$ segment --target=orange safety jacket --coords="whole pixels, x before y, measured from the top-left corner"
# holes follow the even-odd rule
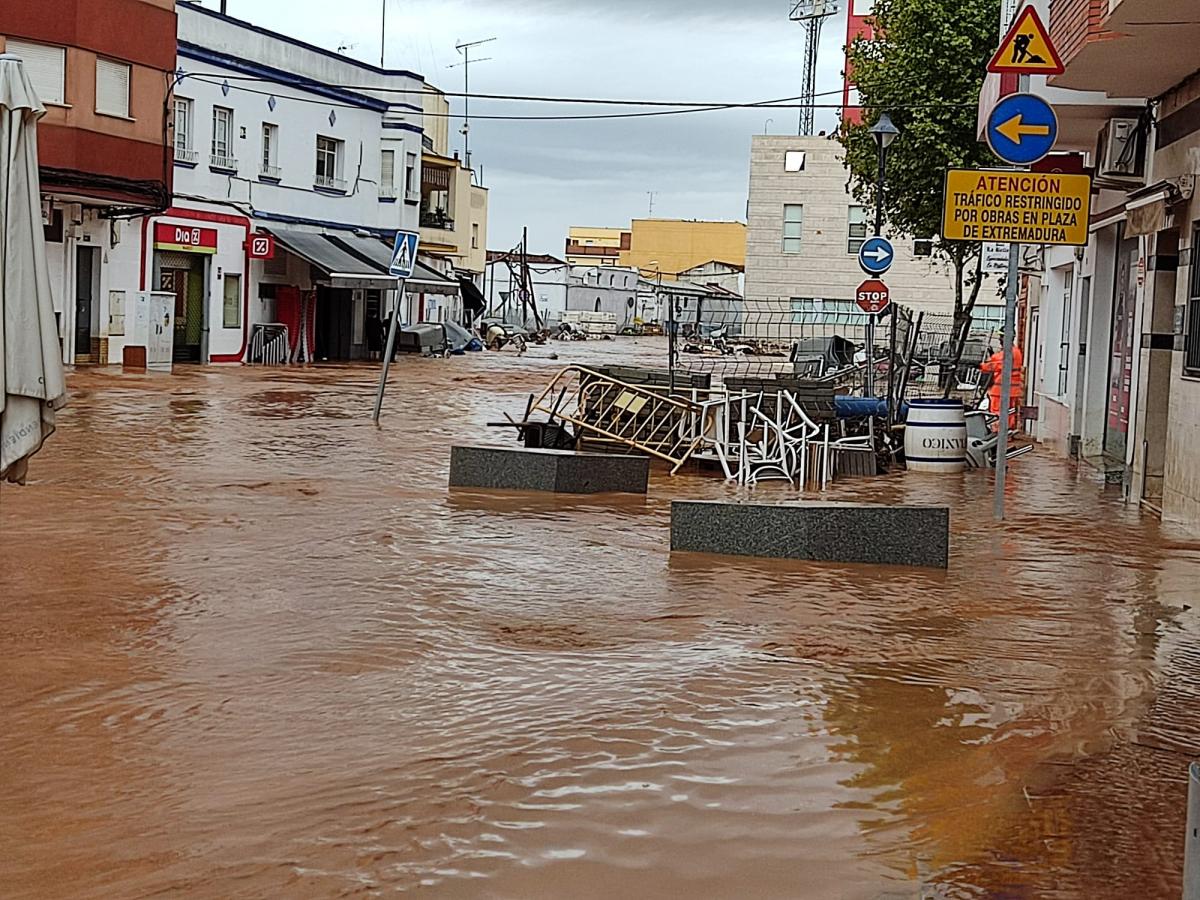
[[[1002,349],[982,363],[980,367],[983,373],[993,376],[988,390],[989,411],[994,414],[999,414],[1001,402],[1004,354]],[[1023,355],[1020,348],[1014,344],[1013,352],[1012,390],[1010,404],[1020,407],[1024,390],[1023,375]]]

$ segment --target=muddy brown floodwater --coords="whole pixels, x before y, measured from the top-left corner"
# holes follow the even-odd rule
[[[541,347],[522,359],[507,353],[399,364],[380,430],[369,423],[375,369],[179,369],[174,377],[125,376],[114,369],[75,374],[61,428],[32,466],[33,483],[0,495],[0,896],[77,898],[378,896],[403,891],[440,898],[1177,898],[1180,892],[1187,761],[1200,751],[1200,545],[1139,516],[1088,475],[1041,454],[1015,464],[1007,525],[991,524],[988,477],[902,477],[836,486],[833,496],[952,504],[952,564],[948,573],[670,555],[669,500],[739,494],[712,476],[653,474],[649,498],[587,498],[447,492],[450,443],[512,441],[484,423],[515,412],[557,365]],[[564,362],[661,353],[655,341],[556,346]],[[768,485],[759,498],[789,495]]]

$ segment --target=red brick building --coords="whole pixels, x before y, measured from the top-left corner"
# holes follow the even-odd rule
[[[65,362],[100,360],[106,324],[98,321],[100,293],[106,290],[103,261],[107,251],[124,239],[123,218],[169,207],[173,166],[169,150],[169,111],[175,63],[176,19],[174,0],[5,0],[0,6],[0,50],[21,57],[47,112],[39,125],[39,154],[49,259]]]

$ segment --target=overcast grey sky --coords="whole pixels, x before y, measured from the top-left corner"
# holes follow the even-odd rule
[[[462,68],[447,68],[460,60],[455,43],[491,37],[499,39],[476,51],[493,59],[472,65],[471,88],[477,92],[631,99],[753,102],[799,95],[804,31],[788,19],[791,0],[609,0],[595,4],[576,0],[388,0],[388,66],[415,70],[444,90],[462,90]],[[473,118],[481,114],[574,114],[623,110],[477,100],[472,103],[471,151],[490,191],[489,248],[505,249],[515,245],[527,224],[532,250],[561,254],[569,225],[627,226],[631,218],[647,216],[650,190],[655,192],[654,216],[705,219],[744,219],[750,135],[761,132],[768,117],[772,133],[796,133],[796,110],[731,110],[639,119],[562,122],[494,121]],[[228,0],[229,14],[330,49],[345,45],[347,54],[378,64],[381,0]],[[824,25],[818,92],[840,90],[845,23],[844,11]],[[818,109],[817,130],[833,127],[834,111]],[[451,122],[452,141],[461,148],[460,118]],[[461,99],[453,98],[453,112],[462,113]],[[841,97],[830,95],[817,102],[838,103]]]

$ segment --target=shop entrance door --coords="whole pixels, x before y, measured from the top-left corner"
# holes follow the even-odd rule
[[[173,358],[176,362],[203,362],[203,338],[206,330],[205,315],[205,257],[194,254],[172,254],[172,259],[163,261],[160,270],[159,284],[160,290],[173,293],[175,297],[174,349]]]
[[[1138,239],[1122,239],[1118,249],[1114,293],[1111,345],[1109,365],[1109,394],[1104,441],[1104,454],[1113,462],[1125,465],[1129,427],[1132,412],[1130,408],[1134,354],[1136,297],[1140,249]]]
[[[93,337],[98,338],[99,334],[93,332],[93,318],[98,314],[96,291],[98,276],[97,258],[99,250],[94,247],[78,247],[76,253],[75,332],[75,357],[76,363],[98,362],[99,340],[93,348]]]

